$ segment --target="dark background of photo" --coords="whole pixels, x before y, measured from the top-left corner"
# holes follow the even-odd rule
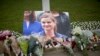
[[[16,31],[22,32],[22,27],[23,17],[23,13],[25,10],[40,11],[42,10],[42,0],[0,0],[0,30],[7,29],[8,29]],[[78,21],[83,21],[81,22],[86,21],[100,21],[100,0],[50,0],[50,6],[51,10],[62,11],[69,12],[69,14],[71,22]]]

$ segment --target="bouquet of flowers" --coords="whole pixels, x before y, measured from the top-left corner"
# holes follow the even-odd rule
[[[72,31],[72,33],[74,37],[74,39],[77,45],[77,47],[81,49],[82,50],[84,50],[87,46],[89,44],[89,40],[92,36],[93,35],[90,31],[86,30],[86,31],[80,29],[82,28],[79,27],[75,27]]]

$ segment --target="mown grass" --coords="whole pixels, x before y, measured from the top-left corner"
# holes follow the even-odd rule
[[[22,32],[22,28],[23,16],[23,12],[26,10],[35,10],[39,11],[37,10],[42,10],[42,0],[1,0],[0,3],[0,30],[4,29],[8,29],[17,31]],[[99,17],[100,13],[100,1],[98,0],[50,0],[51,3],[50,4],[51,10],[64,11],[65,11],[69,12],[70,16],[71,22],[76,21],[97,21],[99,20],[100,22],[100,15]]]

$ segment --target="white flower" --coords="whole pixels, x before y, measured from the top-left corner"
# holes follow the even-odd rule
[[[81,44],[81,50],[83,50],[83,46]]]
[[[74,35],[77,34],[82,35],[82,31],[81,28],[76,26],[72,31],[73,36]]]

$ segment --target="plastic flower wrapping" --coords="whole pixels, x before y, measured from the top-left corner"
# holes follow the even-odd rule
[[[21,36],[17,38],[18,41],[21,49],[24,55],[27,55],[28,44],[28,40],[25,38],[23,37],[25,36]]]
[[[38,56],[42,56],[43,54],[43,50],[42,46],[40,42],[42,41],[41,37],[37,34],[33,34],[31,35],[30,36],[29,42],[28,45],[29,43],[29,48],[28,52],[31,53],[35,52],[33,53],[36,54]]]

